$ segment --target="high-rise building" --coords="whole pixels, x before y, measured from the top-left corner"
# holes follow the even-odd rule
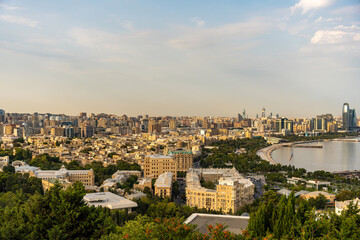
[[[355,109],[350,109],[348,103],[344,103],[342,112],[343,130],[347,130],[345,131],[351,130],[351,129],[356,127],[357,125],[357,119]]]
[[[263,107],[262,110],[262,118],[265,118],[266,117],[265,112],[266,109]]]
[[[86,118],[87,117],[87,113],[85,112],[80,112],[79,116],[81,117],[79,118]]]
[[[349,109],[349,125],[350,129],[357,127],[357,118],[356,114],[355,109]]]
[[[81,137],[84,138],[91,138],[94,134],[94,128],[95,127],[86,125],[82,127],[81,130]]]
[[[349,122],[349,105],[348,103],[344,103],[342,111],[342,115],[343,127],[344,130],[348,130],[350,129]]]
[[[5,122],[5,110],[1,109],[0,110],[0,122]]]
[[[169,129],[172,130],[176,130],[177,128],[177,120],[175,119],[170,119],[169,124]]]
[[[275,121],[275,132],[282,132],[283,129],[288,130],[290,131],[288,132],[293,132],[293,121],[291,120],[286,119],[288,118],[280,118]]]

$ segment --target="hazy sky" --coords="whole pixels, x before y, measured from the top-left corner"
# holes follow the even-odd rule
[[[263,106],[271,113],[291,117],[309,117],[324,113],[339,115],[344,102],[349,102],[351,108],[360,109],[360,0],[281,0],[245,1],[193,0],[189,1],[149,0],[115,0],[111,1],[69,0],[56,1],[42,0],[0,1],[0,107],[9,112],[44,112],[76,114],[82,111],[98,113],[163,115],[234,116],[245,108],[251,117],[260,112]]]

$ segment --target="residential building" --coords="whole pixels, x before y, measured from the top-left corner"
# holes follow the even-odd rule
[[[171,197],[172,187],[173,172],[164,172],[158,177],[154,185],[155,189],[155,195],[162,197]]]
[[[335,202],[336,195],[335,194],[331,194],[327,192],[321,191],[313,191],[315,192],[311,192],[304,194],[303,194],[299,196],[307,200],[311,198],[315,198],[321,195],[325,196],[325,197],[327,201],[326,205],[334,206]]]
[[[138,183],[136,184],[134,184],[133,188],[137,190],[144,191],[144,190],[147,186],[151,191],[152,187],[152,177],[150,176],[147,178],[138,179]]]
[[[177,171],[188,171],[188,169],[193,167],[193,155],[191,151],[189,151],[181,149],[176,149],[178,150],[170,151],[170,152],[177,165]]]
[[[91,138],[94,134],[94,127],[92,126],[86,125],[82,127],[81,130],[81,137],[84,138]]]
[[[177,120],[175,119],[170,119],[169,124],[169,129],[172,130],[177,130]]]
[[[355,206],[360,210],[360,199],[358,198],[355,199],[343,201],[335,201],[335,212],[337,215],[341,215],[343,211],[349,210],[348,209],[348,208],[351,202]]]
[[[147,177],[153,175],[154,178],[158,178],[162,173],[167,172],[172,172],[175,180],[177,177],[177,165],[172,155],[161,155],[155,154],[157,155],[149,155],[145,156],[144,163],[143,162],[144,176]]]
[[[208,210],[213,210],[235,213],[240,207],[253,202],[255,186],[250,180],[243,177],[234,169],[190,169],[186,176],[186,191],[187,205],[191,207],[205,208]],[[216,189],[208,189],[201,186],[200,181],[200,175],[206,181],[203,173],[207,173],[207,172],[211,173],[206,177],[211,177],[210,179],[218,178],[218,184],[216,185]]]

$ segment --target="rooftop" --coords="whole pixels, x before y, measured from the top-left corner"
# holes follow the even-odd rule
[[[202,233],[208,233],[207,226],[210,225],[216,226],[217,223],[222,225],[227,226],[227,230],[231,232],[236,234],[240,234],[242,230],[246,229],[247,226],[249,221],[250,217],[244,216],[222,215],[212,214],[208,214],[194,213],[183,223],[188,224],[195,224],[197,225],[197,229]]]
[[[155,187],[171,187],[172,182],[172,178],[173,174],[172,172],[166,172],[162,174],[157,178],[157,179],[155,183]]]
[[[100,206],[109,208],[110,209],[123,209],[137,207],[137,203],[136,203],[125,198],[110,192],[99,192],[97,193],[89,193],[84,196],[84,200],[88,205],[98,207]]]
[[[153,159],[159,159],[161,158],[166,159],[174,157],[171,155],[165,155],[159,154],[156,154],[152,155],[147,155],[145,156]]]

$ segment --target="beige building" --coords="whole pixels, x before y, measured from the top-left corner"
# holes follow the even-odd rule
[[[335,201],[335,212],[337,215],[341,215],[343,211],[349,210],[348,209],[348,208],[351,202],[352,202],[354,206],[356,206],[359,210],[360,208],[360,200],[357,198],[355,199],[343,201]]]
[[[155,121],[156,120],[151,120],[148,125],[148,132],[151,133],[161,133],[161,124]]]
[[[74,183],[78,181],[83,183],[85,187],[86,186],[94,186],[95,177],[94,172],[92,169],[88,170],[67,170],[63,165],[60,170],[37,170],[34,175],[38,178],[40,178],[44,180],[56,179],[63,180],[67,180],[71,183]]]
[[[51,132],[49,133],[53,136],[64,136],[64,128],[60,127],[53,127],[52,129],[51,127]]]
[[[313,191],[315,192],[311,192],[304,194],[303,194],[299,196],[307,200],[311,198],[315,198],[319,196],[320,194],[325,196],[325,197],[327,201],[326,205],[334,206],[335,202],[336,195],[335,194],[331,194],[327,192],[321,191]]]
[[[185,151],[181,149],[182,150],[178,150],[172,151],[170,152],[177,165],[177,171],[188,171],[188,169],[193,167],[193,155],[191,151]]]
[[[162,197],[171,197],[172,185],[173,173],[171,172],[164,172],[158,177],[154,185],[155,189],[155,195]]]
[[[169,124],[169,129],[172,130],[176,130],[177,128],[177,120],[175,119],[170,119]]]
[[[151,190],[152,188],[152,177],[150,176],[147,178],[145,178],[139,179],[137,184],[134,184],[134,189],[142,191],[147,187]]]
[[[42,179],[42,184],[44,191],[46,191],[50,190],[50,188],[54,186],[56,182],[59,182],[63,187],[65,189],[71,185],[71,183],[65,179],[65,180],[52,179],[46,180]]]
[[[15,125],[10,124],[8,125],[4,125],[4,134],[7,135],[13,135],[13,132],[15,128]]]
[[[186,179],[186,190],[187,206],[193,207],[204,208],[208,210],[212,210],[235,213],[241,206],[252,203],[255,189],[255,185],[250,180],[243,177],[234,169],[229,171],[229,169],[209,169],[210,172],[215,170],[215,173],[211,174],[211,176],[220,176],[221,170],[223,170],[224,176],[219,178],[216,189],[208,189],[201,186],[200,179],[202,172],[207,172],[205,168],[199,171],[191,169],[187,174]]]
[[[143,166],[144,172],[144,176],[147,177],[151,175],[153,175],[154,178],[158,178],[162,173],[167,172],[172,172],[175,180],[177,177],[177,166],[176,162],[173,158],[172,155],[147,155],[145,158]]]

